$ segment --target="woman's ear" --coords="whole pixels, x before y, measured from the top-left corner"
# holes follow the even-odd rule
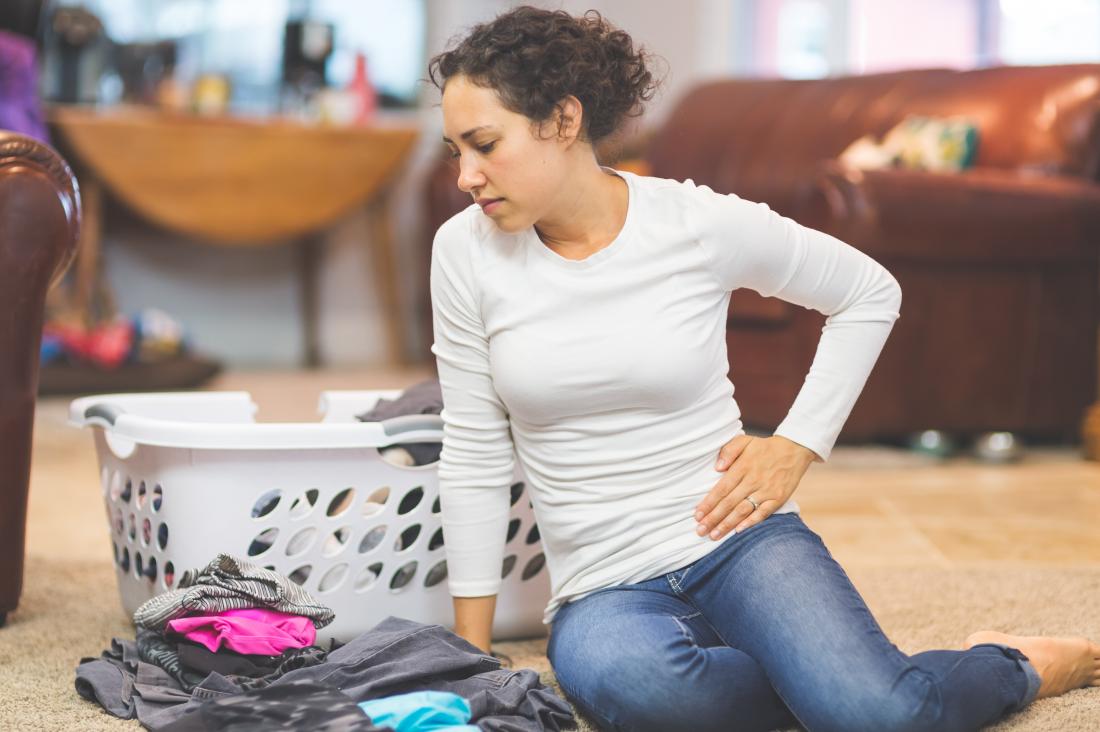
[[[574,95],[568,95],[557,104],[557,113],[558,137],[560,141],[571,144],[581,137],[583,122],[583,108],[579,100]]]

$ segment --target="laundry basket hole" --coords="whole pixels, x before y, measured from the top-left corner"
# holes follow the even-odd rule
[[[403,551],[411,547],[416,541],[419,535],[421,528],[420,524],[413,524],[403,531],[394,545],[394,551]]]
[[[515,518],[510,521],[507,531],[506,543],[511,542],[518,532],[521,522],[519,518]]]
[[[289,518],[295,520],[303,518],[309,515],[318,501],[319,497],[319,489],[310,489],[294,499],[288,512]]]
[[[390,487],[384,486],[371,493],[364,505],[362,513],[364,517],[368,517],[380,513],[383,509],[390,494]]]
[[[424,493],[422,486],[418,486],[404,496],[401,501],[398,508],[398,515],[403,515],[409,513],[419,504],[423,497]]]
[[[258,498],[251,508],[251,514],[252,518],[262,518],[268,515],[274,511],[280,500],[282,495],[280,490],[275,489],[266,492]]]
[[[522,495],[525,486],[522,481],[512,484],[511,489],[511,495],[510,502],[514,506]]]
[[[133,568],[135,577],[140,579],[143,574],[143,557],[141,553],[137,552],[134,557],[134,563]]]
[[[443,531],[441,526],[433,533],[428,546],[429,551],[434,550],[444,545]]]
[[[347,511],[351,506],[354,498],[355,492],[353,488],[345,488],[337,493],[332,499],[329,504],[326,513],[330,517],[337,516]]]
[[[307,564],[299,567],[291,571],[288,577],[291,581],[299,585],[303,585],[308,579],[312,571],[312,565]]]
[[[383,563],[373,563],[362,570],[354,582],[353,589],[358,592],[362,592],[374,586],[381,574],[383,569]]]
[[[136,534],[136,519],[135,514],[131,513],[128,519],[128,536],[131,541],[135,540]]]
[[[123,515],[121,509],[115,509],[114,520],[113,526],[116,534],[121,537],[124,531],[124,524]]]
[[[540,552],[531,558],[525,566],[521,576],[521,580],[528,580],[534,577],[542,569],[545,564],[545,559],[544,554]]]
[[[159,484],[154,487],[152,506],[154,513],[161,509],[163,501],[163,489]]]
[[[361,541],[358,550],[359,554],[364,554],[379,546],[384,538],[387,528],[384,524],[374,528],[365,535]]]
[[[397,591],[403,589],[414,577],[417,569],[418,563],[414,560],[403,565],[396,571],[391,579],[390,585],[390,589]]]
[[[318,532],[315,527],[306,527],[295,533],[287,543],[285,551],[287,556],[297,556],[302,554],[307,551],[312,544]]]
[[[130,557],[129,548],[123,547],[118,563],[120,568],[123,572],[128,572],[130,567]]]
[[[113,474],[110,479],[110,484],[108,492],[111,501],[118,501],[122,488],[122,479],[121,474],[116,471]]]
[[[441,511],[440,500],[438,495],[433,502],[431,509],[431,514],[439,514]]]
[[[138,509],[142,509],[146,503],[147,495],[147,488],[144,480],[139,482],[139,483],[136,501],[136,505]]]
[[[264,553],[274,544],[279,532],[278,528],[269,528],[260,532],[252,541],[247,551],[248,556],[258,556]]]
[[[319,583],[318,588],[318,592],[327,592],[337,589],[344,581],[348,573],[348,566],[345,562],[334,566],[325,573]]]
[[[351,532],[351,527],[345,526],[334,530],[325,540],[322,552],[324,557],[332,557],[341,552],[346,546],[350,538]]]
[[[540,540],[540,534],[539,529],[537,523],[531,527],[525,540],[526,544],[534,544]]]
[[[502,566],[502,579],[507,577],[513,569],[516,563],[517,559],[516,555],[507,555],[503,561]]]
[[[157,569],[158,567],[156,557],[150,557],[145,570],[146,579],[150,582],[155,582],[157,575]]]
[[[158,526],[158,540],[157,542],[160,549],[165,549],[168,541],[168,528],[166,524],[163,523]]]
[[[425,587],[432,587],[438,584],[446,578],[447,574],[446,560],[442,560],[433,566],[426,574],[424,584]]]
[[[169,561],[165,564],[163,576],[164,586],[167,588],[171,588],[174,583],[175,568],[173,562]]]
[[[150,519],[144,518],[142,522],[142,543],[145,545],[149,545],[152,539],[152,525]]]
[[[123,502],[129,503],[131,499],[132,495],[132,482],[128,477],[125,482],[121,493],[119,497]]]

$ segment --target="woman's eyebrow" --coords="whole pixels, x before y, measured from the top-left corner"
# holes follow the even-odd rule
[[[492,128],[490,126],[486,125],[482,125],[470,129],[460,135],[462,139],[466,140],[479,131]],[[442,139],[444,142],[453,144],[453,141],[449,138],[443,135]]]

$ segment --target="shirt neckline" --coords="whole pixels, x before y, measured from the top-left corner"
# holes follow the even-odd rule
[[[577,260],[564,257],[553,250],[541,240],[534,226],[529,227],[527,234],[528,238],[545,259],[555,263],[559,266],[575,269],[582,269],[589,268],[609,259],[618,251],[622,249],[630,231],[635,217],[636,201],[636,192],[634,182],[629,172],[616,170],[607,166],[599,166],[606,172],[622,178],[627,185],[628,199],[626,216],[623,225],[618,233],[612,241],[604,247],[583,259]]]

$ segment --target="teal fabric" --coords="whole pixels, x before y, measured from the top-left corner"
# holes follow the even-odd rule
[[[360,703],[360,707],[371,719],[374,725],[391,727],[397,732],[425,732],[461,731],[478,732],[478,726],[467,724],[472,714],[468,702],[460,696],[449,692],[421,691],[387,697]]]

